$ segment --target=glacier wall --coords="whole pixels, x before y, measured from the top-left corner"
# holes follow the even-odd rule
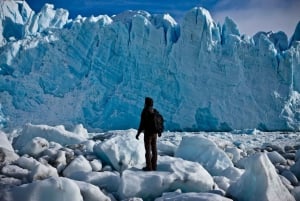
[[[14,128],[29,122],[34,124],[71,125],[82,123],[87,129],[98,130],[137,128],[145,96],[153,97],[155,106],[164,115],[167,130],[183,130],[226,131],[234,129],[256,128],[264,130],[300,130],[300,22],[296,27],[295,32],[290,41],[284,32],[268,33],[260,32],[252,37],[240,34],[237,26],[230,18],[226,18],[223,25],[215,23],[208,11],[202,8],[194,8],[188,11],[180,24],[167,14],[150,14],[144,11],[128,11],[111,17],[104,15],[86,18],[79,16],[75,19],[68,19],[68,11],[61,9],[54,10],[53,5],[46,4],[39,13],[35,13],[24,1],[0,1],[0,76],[0,123],[3,128]]]

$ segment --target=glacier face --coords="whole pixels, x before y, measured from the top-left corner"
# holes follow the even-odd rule
[[[31,10],[25,1],[0,1],[0,7],[0,85],[0,123],[3,127],[12,128],[30,122],[35,124],[72,125],[81,123],[90,130],[104,129],[102,130],[137,128],[145,96],[153,97],[155,106],[164,116],[167,130],[189,130],[222,131],[234,129],[257,128],[264,130],[300,130],[300,22],[289,42],[285,33],[257,33],[253,38],[240,33],[237,26],[230,18],[226,18],[223,25],[215,23],[206,9],[194,8],[187,12],[180,25],[169,15],[150,14],[144,11],[127,11],[115,16],[101,15],[97,17],[68,19],[68,10],[56,9],[47,3],[38,14]]]

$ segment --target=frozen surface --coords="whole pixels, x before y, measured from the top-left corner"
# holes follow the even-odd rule
[[[290,201],[295,201],[295,199],[290,193],[287,189],[282,183],[279,176],[277,175],[276,170],[270,161],[265,153],[260,153],[248,158],[245,172],[240,179],[229,188],[228,193],[238,200],[251,201],[259,200],[264,201],[283,201],[281,200]]]
[[[95,153],[105,162],[111,165],[116,169],[120,171],[134,166],[141,167],[145,162],[145,153],[143,140],[143,136],[139,137],[141,138],[138,142],[135,138],[136,130],[128,130],[128,133],[124,134],[116,134],[119,132],[115,132],[116,135],[105,141],[95,145],[94,148]],[[111,134],[114,135],[113,131]]]
[[[89,162],[86,158],[81,155],[76,158],[64,169],[63,174],[66,177],[72,177],[73,174],[76,174],[82,172],[92,172],[92,168]]]
[[[31,200],[49,200],[49,195],[56,193],[53,199],[93,201],[99,200],[138,200],[213,200],[228,201],[232,200],[241,201],[279,201],[283,200],[292,201],[299,199],[299,162],[300,138],[299,133],[274,132],[268,133],[257,130],[236,131],[232,133],[226,132],[164,132],[159,139],[157,171],[142,171],[141,167],[145,166],[144,156],[136,157],[137,152],[144,153],[143,141],[135,139],[136,129],[110,131],[102,133],[87,133],[82,125],[72,131],[75,136],[83,134],[85,140],[71,145],[64,140],[55,142],[50,141],[49,146],[39,154],[28,155],[27,152],[19,152],[20,158],[14,151],[15,147],[10,151],[4,148],[0,148],[0,200],[8,201]],[[0,135],[1,139],[12,138],[1,143],[10,148],[12,142],[24,135],[29,134],[21,129],[7,134]],[[37,126],[42,137],[47,136],[50,130],[55,130],[57,126]],[[27,141],[28,143],[37,142],[43,138],[37,137]],[[15,157],[9,157],[8,153],[13,153]],[[100,146],[103,153],[99,154]],[[176,155],[182,154],[183,159]],[[117,161],[123,161],[122,166]],[[117,163],[121,166],[112,166]],[[64,131],[59,134],[64,136]],[[29,129],[25,125],[23,129]]]
[[[173,193],[166,193],[161,197],[154,200],[157,201],[179,201],[177,200],[184,201],[232,201],[231,199],[220,196],[215,194],[207,193],[195,193],[193,192],[189,193],[185,193],[175,192]]]
[[[47,140],[48,141],[53,141],[63,145],[80,143],[81,142],[85,141],[86,139],[85,137],[79,134],[72,132],[66,130],[64,126],[58,126],[54,127],[45,125],[37,125],[27,124],[23,127],[21,135],[15,139],[13,144],[14,148],[19,150],[24,148],[27,144],[31,142],[33,138],[37,137],[41,137]]]
[[[36,181],[32,183],[14,187],[8,191],[4,191],[1,200],[6,201],[26,201],[41,200],[46,201],[61,200],[84,201],[80,193],[80,189],[75,182],[66,178],[56,177],[51,178],[40,181]]]
[[[222,150],[212,141],[202,137],[198,136],[184,136],[175,154],[176,157],[180,157],[187,160],[198,162],[201,164],[214,176],[221,175],[222,171],[229,167],[232,167],[233,165],[232,161],[230,159],[223,150]],[[197,147],[196,151],[195,147]]]
[[[17,126],[22,126],[26,123],[56,125],[60,124],[71,126],[81,123],[88,129],[97,130],[126,129],[137,127],[145,95],[153,97],[156,107],[166,118],[166,130],[207,131],[228,131],[234,129],[257,128],[261,130],[300,130],[300,120],[297,109],[300,103],[300,70],[299,23],[290,42],[285,33],[259,32],[253,37],[243,35],[239,32],[237,24],[228,17],[222,25],[215,22],[208,11],[203,8],[191,8],[179,24],[169,14],[151,14],[145,11],[127,11],[113,16],[101,15],[96,17],[68,19],[68,10],[56,9],[48,3],[37,13],[33,12],[24,1],[0,1],[0,7],[0,92],[0,126],[10,130]]]

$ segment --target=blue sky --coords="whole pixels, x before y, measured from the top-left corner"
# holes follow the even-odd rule
[[[196,6],[200,6],[209,10],[212,16],[215,21],[223,23],[225,16],[229,16],[231,18],[237,23],[241,33],[246,34],[251,36],[259,31],[271,31],[275,32],[280,31],[284,31],[290,37],[293,33],[297,24],[300,20],[300,0],[72,0],[68,1],[64,0],[26,0],[30,7],[37,12],[40,10],[45,3],[49,3],[54,4],[55,8],[63,8],[68,10],[70,14],[70,18],[74,18],[78,15],[86,16],[88,17],[92,15],[97,16],[101,14],[111,15],[120,13],[126,10],[144,10],[150,12],[151,14],[158,13],[168,13],[179,23],[187,11]]]

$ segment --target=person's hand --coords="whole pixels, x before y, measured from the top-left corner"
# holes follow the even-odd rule
[[[136,139],[139,140],[139,134],[136,134]]]

